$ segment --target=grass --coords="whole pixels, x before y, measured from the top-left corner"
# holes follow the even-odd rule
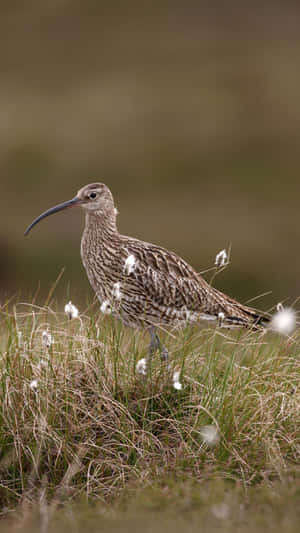
[[[263,502],[278,514],[277,503],[284,501],[287,510],[299,495],[299,405],[300,401],[299,380],[300,369],[299,356],[300,337],[297,331],[292,338],[246,331],[229,332],[225,330],[193,329],[165,334],[164,341],[170,351],[169,363],[162,363],[158,355],[153,356],[146,377],[136,373],[136,362],[147,354],[148,334],[127,329],[109,317],[103,318],[90,310],[70,322],[60,310],[19,303],[1,308],[0,363],[1,426],[0,439],[0,502],[2,516],[8,517],[16,509],[24,516],[24,510],[32,509],[30,529],[34,528],[35,512],[54,521],[59,517],[60,526],[70,519],[70,510],[77,503],[76,523],[81,524],[80,505],[85,509],[85,517],[92,503],[95,516],[108,516],[115,509],[123,509],[115,520],[132,527],[132,518],[154,509],[165,508],[167,515],[184,510],[185,501],[189,516],[197,508],[207,527],[220,519],[228,521],[225,504],[236,509],[230,517],[247,501],[247,524],[252,524],[254,507],[258,510],[257,529],[261,515],[257,498],[266,491]],[[221,439],[212,447],[203,440],[203,428],[208,425],[216,428]],[[180,370],[182,390],[175,390],[172,377],[175,370]],[[54,341],[49,348],[42,343],[42,332],[47,330]],[[118,526],[115,522],[105,525],[112,530]],[[156,530],[160,531],[162,524],[158,517]],[[37,390],[30,384],[37,379]],[[220,504],[219,511],[210,511]],[[68,512],[57,509],[63,505]]]

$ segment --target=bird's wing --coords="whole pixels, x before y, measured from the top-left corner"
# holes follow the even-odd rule
[[[131,269],[124,270],[128,278],[135,286],[137,291],[142,290],[145,299],[150,299],[158,305],[174,308],[179,310],[183,308],[193,312],[200,313],[205,318],[218,317],[219,313],[224,314],[225,322],[240,325],[248,325],[259,322],[265,318],[255,310],[243,305],[209,285],[192,267],[175,253],[158,246],[133,239],[126,238],[122,253],[124,266],[129,256],[134,264]]]
[[[126,241],[126,245],[123,249],[124,267],[124,273],[144,291],[146,297],[153,300],[158,304],[173,307],[179,309],[183,307],[198,312],[210,312],[210,307],[212,314],[216,303],[214,295],[214,291],[202,277],[187,263],[173,252],[152,244],[131,239]],[[130,265],[133,261],[132,255],[135,260],[135,264],[130,268]],[[126,268],[125,263],[129,257],[128,263],[129,268]]]

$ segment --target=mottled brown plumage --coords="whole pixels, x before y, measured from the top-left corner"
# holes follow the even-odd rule
[[[73,199],[57,206],[40,215],[29,227],[26,233],[42,218],[67,207],[78,205],[82,206],[86,213],[85,227],[83,232],[81,244],[81,256],[89,281],[101,304],[102,311],[119,317],[126,325],[134,327],[181,327],[189,323],[196,323],[205,320],[211,320],[224,327],[237,326],[252,327],[264,322],[266,318],[258,315],[256,311],[239,303],[210,286],[191,266],[174,253],[159,246],[119,234],[116,225],[116,212],[112,195],[107,186],[100,183],[93,183],[82,188]]]

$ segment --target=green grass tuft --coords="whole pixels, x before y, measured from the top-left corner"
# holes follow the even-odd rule
[[[268,333],[264,335],[247,331],[229,332],[222,330],[192,329],[165,335],[164,341],[169,351],[169,363],[161,363],[158,353],[153,356],[146,377],[136,373],[136,362],[147,354],[148,334],[127,329],[109,317],[82,316],[69,322],[63,313],[29,304],[17,304],[12,311],[4,307],[1,311],[0,395],[1,399],[0,425],[0,503],[3,514],[25,503],[33,505],[40,500],[42,491],[49,505],[82,501],[109,503],[118,501],[132,490],[139,491],[171,479],[178,484],[191,482],[196,485],[215,478],[242,487],[245,494],[251,486],[268,485],[275,480],[294,479],[299,471],[299,405],[300,401],[299,380],[299,333],[289,339]],[[220,441],[211,447],[203,441],[203,427],[216,426],[220,436]],[[173,384],[174,370],[181,370],[182,390],[175,390]],[[48,348],[42,344],[42,333],[45,329],[54,338],[53,344]],[[37,391],[29,385],[37,379]]]

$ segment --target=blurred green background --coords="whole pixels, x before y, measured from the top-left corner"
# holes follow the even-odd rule
[[[2,0],[0,23],[1,36],[0,133],[1,200],[0,261],[1,300],[17,292],[25,299],[40,286],[38,299],[42,301],[62,267],[67,267],[54,295],[60,299],[71,298],[76,304],[92,296],[80,259],[79,248],[84,215],[79,209],[58,214],[44,221],[25,239],[22,233],[33,218],[49,207],[72,197],[81,186],[92,181],[103,181],[112,189],[119,212],[119,231],[174,249],[199,271],[212,267],[218,250],[232,246],[231,266],[216,279],[216,286],[244,302],[268,290],[273,292],[255,303],[264,310],[281,300],[295,301],[300,292],[299,210],[300,40],[300,5],[296,2],[219,2],[170,2],[115,2],[54,0],[50,2],[30,1],[24,3]]]

